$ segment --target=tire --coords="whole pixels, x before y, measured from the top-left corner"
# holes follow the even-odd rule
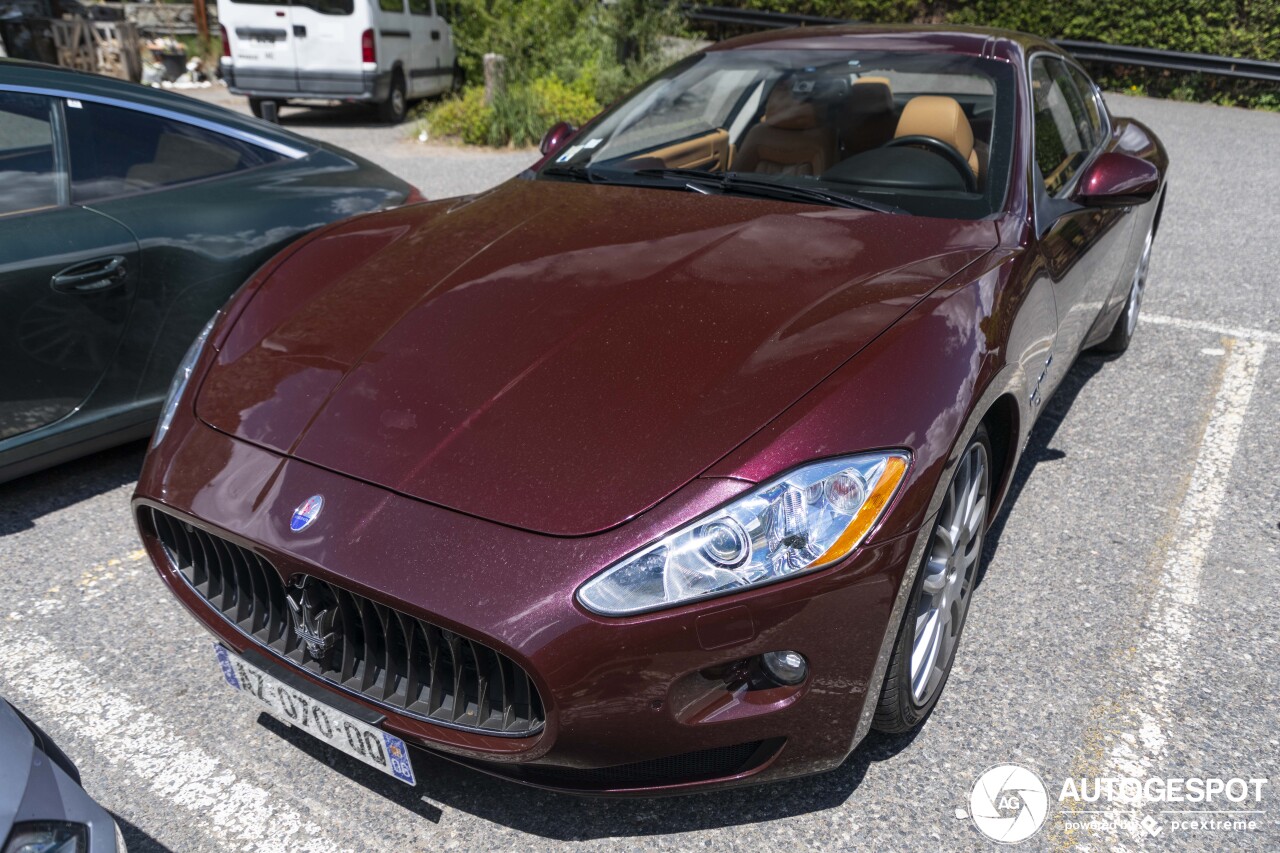
[[[873,728],[884,733],[904,733],[920,725],[933,709],[947,681],[967,615],[974,583],[979,571],[990,509],[992,449],[985,425],[981,425],[969,441],[959,459],[930,534],[926,554],[917,576],[898,632],[873,721]]]
[[[278,120],[278,109],[283,106],[282,102],[271,99],[249,97],[249,105],[251,112],[255,117],[260,119],[264,118],[264,104],[269,103],[275,103],[277,112],[277,122]]]
[[[398,68],[393,74],[388,97],[378,105],[379,118],[382,122],[390,124],[400,124],[404,119],[407,112],[407,98],[404,77]]]
[[[1154,234],[1154,222],[1145,239],[1144,246],[1131,282],[1130,292],[1124,308],[1120,314],[1109,337],[1094,347],[1097,352],[1119,354],[1127,350],[1135,332],[1147,279]]]

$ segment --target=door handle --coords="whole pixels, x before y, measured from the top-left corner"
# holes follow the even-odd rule
[[[118,255],[75,264],[52,276],[50,286],[55,292],[67,294],[91,294],[109,290],[123,283],[127,275],[127,259],[123,256]]]
[[[431,39],[434,41],[439,41],[441,37],[441,32],[438,30],[431,30]]]
[[[293,25],[293,33],[295,37],[307,37],[307,29],[305,25]]]

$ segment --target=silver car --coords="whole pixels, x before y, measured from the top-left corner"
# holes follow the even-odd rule
[[[46,734],[8,703],[0,699],[0,780],[0,853],[125,853],[125,846],[121,834],[111,815],[82,789],[77,768]]]

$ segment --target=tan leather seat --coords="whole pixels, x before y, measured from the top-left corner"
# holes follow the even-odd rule
[[[940,140],[954,147],[967,162],[976,177],[980,175],[980,160],[975,148],[972,128],[959,103],[953,98],[944,96],[922,95],[913,98],[906,104],[893,138],[920,135]]]
[[[887,77],[864,77],[856,80],[849,94],[839,106],[835,124],[839,128],[841,157],[846,157],[881,146],[892,138],[896,127],[892,89]]]
[[[241,156],[238,151],[206,140],[170,133],[163,133],[159,138],[153,162],[136,164],[129,169],[126,175],[127,180],[147,185],[165,185],[198,179],[234,170],[238,164]]]
[[[830,127],[820,126],[817,108],[811,103],[799,100],[791,93],[790,81],[784,80],[775,85],[768,98],[764,120],[749,130],[734,161],[734,171],[792,175],[819,175],[834,163],[836,146],[835,133]]]

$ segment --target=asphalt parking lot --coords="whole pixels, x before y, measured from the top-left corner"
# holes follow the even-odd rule
[[[379,850],[682,849],[789,851],[804,849],[949,850],[994,848],[966,818],[973,781],[988,767],[1013,761],[1035,771],[1049,788],[1051,807],[1044,828],[1021,849],[1273,850],[1280,848],[1280,645],[1274,601],[1280,600],[1280,295],[1273,278],[1280,263],[1277,145],[1280,115],[1114,96],[1112,110],[1144,120],[1166,140],[1172,160],[1170,195],[1155,249],[1142,322],[1131,350],[1120,360],[1082,359],[1048,405],[1017,474],[1013,499],[997,520],[954,674],[934,716],[912,737],[872,737],[836,772],[802,781],[724,793],[651,801],[578,799],[519,787],[419,754],[417,789],[401,785],[260,714],[223,684],[206,634],[165,590],[141,551],[127,505],[144,450],[133,445],[0,486],[0,692],[43,725],[80,766],[87,790],[119,818],[131,850]],[[528,152],[481,154],[410,142],[401,128],[368,128],[343,118],[305,114],[286,126],[354,149],[410,179],[430,196],[480,188],[512,174],[532,159]],[[1058,805],[1065,779],[1119,776],[1267,779],[1258,803],[1160,804],[1131,815],[1095,804]],[[1253,829],[1190,829],[1190,819],[1253,823]],[[1180,815],[1209,807],[1232,815]]]

